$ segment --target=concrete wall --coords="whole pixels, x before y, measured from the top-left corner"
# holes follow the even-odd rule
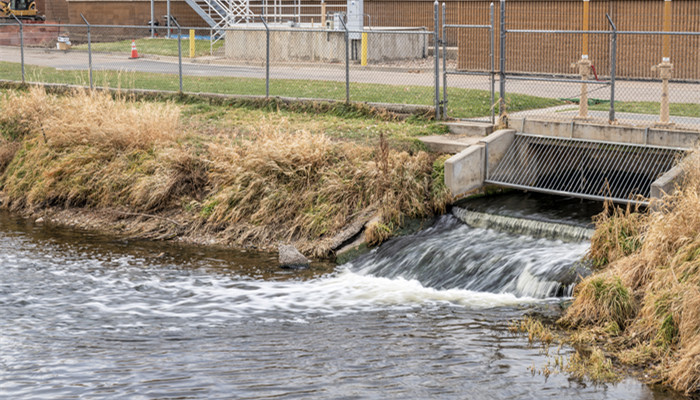
[[[304,30],[288,31],[271,31],[270,33],[270,57],[272,61],[310,61],[345,62],[345,32]],[[423,37],[419,34],[373,33],[368,35],[368,62],[374,62],[390,60],[413,59],[422,58],[424,49]],[[264,62],[266,55],[266,32],[262,30],[234,30],[226,32],[225,45],[225,54],[227,58],[235,60],[256,61]]]
[[[696,132],[661,128],[642,128],[590,123],[547,121],[532,119],[514,118],[509,121],[509,127],[518,131],[532,134],[565,138],[573,138],[591,140],[608,141],[621,143],[642,144],[690,149],[695,147],[700,139],[700,133]]]
[[[454,197],[458,197],[483,186],[486,178],[486,165],[488,161],[488,168],[492,169],[498,164],[514,140],[515,134],[515,130],[511,129],[505,129],[494,132],[482,140],[478,144],[470,146],[461,152],[448,159],[445,163],[445,183]]]
[[[681,181],[683,177],[683,168],[680,166],[676,166],[664,174],[651,184],[651,192],[650,197],[653,199],[661,199],[664,195],[671,194],[675,191],[676,187]]]

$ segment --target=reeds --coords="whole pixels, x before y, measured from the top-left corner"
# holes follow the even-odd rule
[[[692,394],[700,390],[700,163],[697,151],[683,162],[684,180],[674,193],[655,203],[647,214],[617,211],[598,219],[597,231],[592,243],[591,256],[600,271],[579,284],[574,301],[561,322],[579,329],[599,328],[614,321],[619,325],[622,339],[617,349],[620,361],[635,365],[645,363],[650,375],[659,373],[661,380],[677,390]]]

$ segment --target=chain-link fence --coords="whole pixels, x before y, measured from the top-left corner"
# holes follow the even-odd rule
[[[345,101],[417,106],[424,111],[435,109],[437,66],[436,59],[428,53],[437,33],[421,28],[370,28],[363,31],[351,31],[344,25],[330,29],[313,23],[304,23],[293,26],[269,24],[259,17],[257,22],[222,29],[216,32],[208,28],[182,28],[174,21],[170,28],[162,27],[90,25],[87,20],[84,25],[32,24],[5,24],[0,27],[13,41],[0,43],[1,62],[0,79],[42,83],[57,83],[126,89],[145,89],[250,96],[271,96],[301,99]],[[33,40],[40,30],[48,33],[44,40]]]
[[[624,3],[604,2],[507,2],[475,1],[433,6],[432,27],[395,28],[366,25],[363,31],[350,30],[341,18],[326,24],[308,18],[283,24],[268,22],[264,17],[254,16],[247,23],[222,29],[180,27],[174,19],[169,27],[92,25],[86,20],[81,25],[33,24],[18,21],[0,24],[0,80],[59,83],[130,89],[146,89],[265,97],[274,96],[292,98],[408,105],[435,110],[436,116],[492,122],[504,112],[511,117],[669,127],[700,130],[700,29],[686,15],[691,4],[681,1],[679,11],[670,14],[660,8],[640,23]],[[681,22],[673,25],[659,22],[673,18]],[[566,11],[566,18],[555,18]]]
[[[643,18],[627,4],[620,2],[566,2],[546,4],[540,3],[535,8],[518,2],[506,13],[504,1],[500,1],[499,45],[500,73],[505,79],[505,107],[510,117],[518,117],[691,130],[700,130],[700,61],[698,51],[700,44],[700,31],[672,30],[676,27],[685,29],[700,28],[700,21],[682,13],[690,11],[691,2],[678,2],[678,9],[672,9],[670,1],[647,4],[650,8]],[[512,107],[519,101],[539,101],[518,96],[532,96],[553,100],[547,107]],[[556,18],[562,11],[566,11],[566,18]]]

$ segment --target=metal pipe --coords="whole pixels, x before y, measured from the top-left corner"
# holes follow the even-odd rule
[[[492,25],[484,25],[454,24],[443,24],[445,25],[441,25],[445,28],[465,28],[484,29],[492,29]]]
[[[611,27],[612,31],[610,39],[611,40],[610,57],[611,62],[610,81],[611,86],[610,101],[609,122],[612,123],[616,122],[615,115],[615,90],[616,68],[616,60],[617,38],[617,31],[616,26],[607,12],[606,17]]]
[[[343,26],[344,30],[345,38],[345,58],[346,56],[345,65],[345,72],[346,94],[346,103],[350,103],[350,96],[349,73],[350,50],[349,45],[349,31],[347,26],[343,18],[338,18]]]
[[[438,0],[435,0],[434,5],[434,41],[433,45],[434,65],[434,81],[435,91],[434,95],[435,111],[435,119],[438,120],[440,119],[440,109],[439,78],[439,45],[440,41],[439,34],[439,5]]]
[[[583,199],[599,201],[612,201],[616,203],[629,204],[646,206],[650,205],[648,201],[642,201],[611,197],[609,196],[604,196],[584,194],[563,191],[555,190],[543,189],[523,185],[507,183],[489,180],[484,182],[487,183],[496,184],[504,187],[522,190],[568,197],[572,196]]]
[[[266,31],[266,98],[269,98],[270,84],[270,31],[265,17],[260,17],[265,27]]]
[[[443,111],[443,116],[446,120],[447,118],[448,99],[447,94],[447,67],[446,63],[447,57],[447,40],[445,40],[446,35],[445,34],[446,10],[446,4],[444,1],[442,4],[442,22],[441,35],[443,39],[442,45],[443,53],[443,99],[442,103]]]
[[[183,93],[183,74],[182,59],[181,32],[181,28],[178,22],[174,20],[172,21],[175,23],[178,30],[178,57],[179,79],[179,89],[180,93]]]
[[[87,26],[87,30],[88,52],[89,82],[91,90],[94,86],[93,85],[93,68],[92,63],[91,40],[91,28],[89,23],[83,15],[82,12],[80,15],[83,20]]]
[[[517,77],[519,76],[511,76],[507,79],[511,80],[522,81],[533,81],[552,82],[571,83],[575,84],[582,83],[603,85],[607,85],[611,83],[608,81],[599,81],[587,80],[575,79],[577,80],[572,79],[550,78],[527,77],[523,76]]]
[[[167,0],[166,8],[167,8],[166,12],[167,16],[167,22],[166,24],[167,30],[166,34],[167,38],[170,38],[171,18],[171,5],[170,0]]]
[[[506,66],[506,57],[505,53],[506,45],[506,30],[505,26],[506,20],[506,0],[500,0],[500,67],[499,84],[500,88],[499,116],[505,116],[506,108],[505,100],[506,90],[505,86],[506,80],[505,70]]]
[[[495,125],[495,73],[494,69],[495,65],[495,54],[494,49],[495,39],[494,34],[495,36],[495,21],[494,4],[495,3],[491,2],[489,8],[490,21],[489,34],[490,56],[489,54],[490,62],[490,103],[491,123]]]
[[[24,50],[24,44],[23,25],[21,21],[17,17],[14,13],[10,13],[15,20],[16,20],[19,25],[20,31],[20,39],[21,61],[21,70],[22,82],[24,85],[25,81],[25,73]]]
[[[149,23],[151,28],[150,37],[153,38],[154,36],[155,31],[154,26],[155,21],[154,8],[154,0],[150,0],[150,19]]]

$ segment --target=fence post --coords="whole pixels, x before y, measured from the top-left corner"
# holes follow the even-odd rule
[[[441,35],[443,39],[442,43],[443,59],[443,91],[442,110],[443,118],[447,119],[447,107],[448,103],[447,94],[447,67],[446,63],[447,57],[447,43],[445,31],[446,17],[446,4],[444,1],[442,4],[442,24]]]
[[[166,37],[170,39],[171,19],[171,5],[170,0],[167,0],[166,7],[167,20],[166,24],[167,30]]]
[[[261,21],[262,21],[265,27],[266,31],[266,98],[269,98],[270,78],[270,31],[265,17],[261,17]]]
[[[505,52],[506,46],[506,31],[505,27],[506,11],[505,12],[506,4],[506,0],[500,0],[500,74],[499,72],[500,85],[499,114],[501,117],[505,115],[506,110],[505,97],[506,93],[505,84],[506,76],[505,78],[506,58]]]
[[[494,50],[495,36],[495,21],[494,4],[495,3],[491,2],[489,7],[490,25],[489,31],[490,57],[490,103],[491,117],[490,119],[492,124],[495,124],[495,69],[495,54]]]
[[[150,27],[150,37],[153,38],[155,34],[155,24],[154,5],[154,1],[156,0],[150,0],[150,19],[149,23]]]
[[[340,21],[343,25],[345,32],[345,67],[346,99],[346,103],[350,103],[350,98],[349,75],[349,63],[350,59],[349,46],[349,31],[346,23],[340,17]]]
[[[615,101],[616,67],[616,58],[617,36],[617,29],[610,16],[606,12],[606,18],[607,18],[612,30],[611,35],[611,52],[610,56],[611,64],[610,80],[611,84],[610,102],[609,119],[610,124],[615,122]]]
[[[17,16],[12,13],[9,14],[16,20],[19,25],[20,31],[20,40],[21,62],[21,68],[22,82],[24,85],[25,81],[25,73],[24,52],[24,44],[23,25],[21,21],[17,17]]]
[[[436,120],[440,119],[440,115],[439,72],[439,46],[440,42],[439,35],[439,5],[438,0],[435,0],[434,5],[434,41],[433,45],[434,63],[434,79],[435,95],[434,99],[435,113],[435,118]]]
[[[176,24],[178,36],[178,64],[179,74],[178,72],[179,78],[179,89],[180,93],[183,93],[183,79],[182,56],[182,52],[181,37],[182,39],[181,31],[181,27],[177,21],[173,20],[172,22]]]
[[[91,41],[91,26],[82,13],[80,15],[83,20],[87,26],[87,31],[88,53],[88,57],[89,77],[89,81],[90,89],[93,89],[93,69],[92,64]]]

